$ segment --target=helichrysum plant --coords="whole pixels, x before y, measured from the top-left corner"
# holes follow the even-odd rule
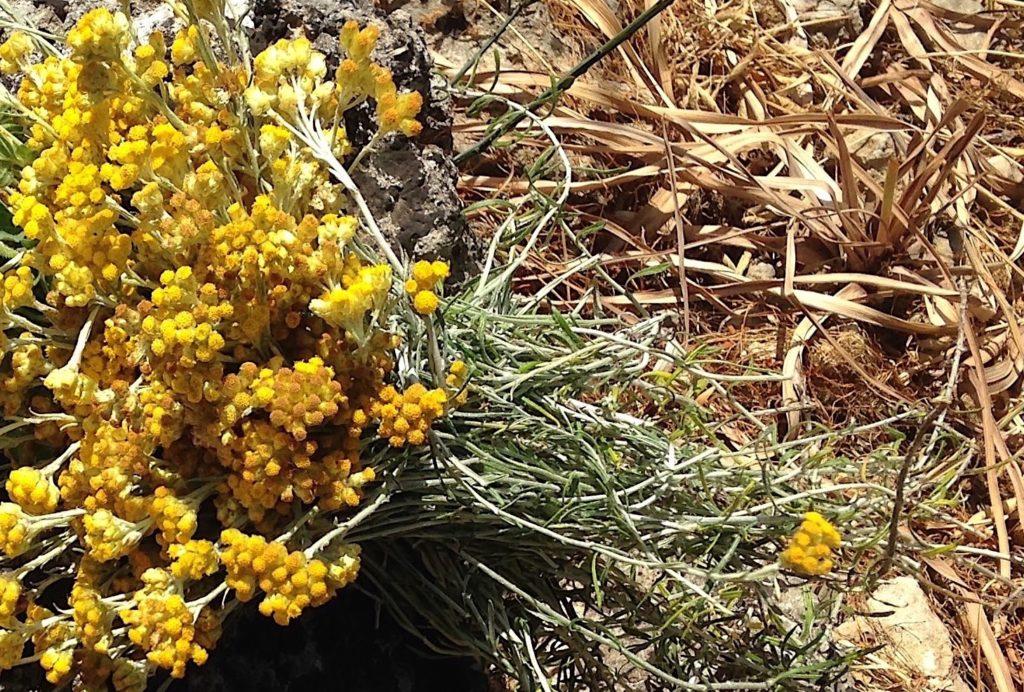
[[[7,105],[22,120],[32,160],[4,197],[27,244],[3,266],[0,401],[5,418],[4,500],[0,509],[0,671],[26,662],[41,665],[49,682],[139,690],[158,668],[180,678],[191,664],[203,665],[218,636],[225,600],[257,601],[260,612],[283,625],[355,580],[360,568],[360,548],[336,539],[334,519],[359,506],[376,473],[361,461],[361,447],[376,436],[384,448],[424,445],[432,424],[465,396],[466,365],[433,359],[433,385],[396,373],[396,350],[409,332],[429,338],[448,264],[423,260],[406,267],[388,248],[341,162],[356,154],[345,132],[343,113],[364,103],[376,111],[377,138],[419,134],[420,94],[398,92],[389,71],[371,59],[379,31],[349,23],[340,28],[340,62],[334,71],[303,35],[278,41],[250,60],[244,36],[230,30],[217,3],[188,1],[174,6],[182,27],[174,36],[138,36],[125,15],[98,8],[86,14],[55,47],[41,35],[16,31],[0,47],[0,70],[22,76]]]

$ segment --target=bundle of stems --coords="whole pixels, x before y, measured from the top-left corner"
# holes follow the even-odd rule
[[[830,454],[828,441],[859,431],[837,431],[795,442],[774,442],[771,434],[738,452],[716,442],[707,416],[679,386],[700,371],[699,362],[666,353],[659,345],[660,321],[652,318],[627,328],[614,320],[542,312],[503,298],[481,301],[470,284],[445,312],[444,351],[462,354],[471,367],[470,402],[435,432],[429,450],[397,456],[384,449],[374,462],[386,479],[363,517],[349,526],[347,538],[365,546],[362,585],[434,652],[472,656],[517,680],[524,689],[613,689],[639,673],[657,689],[774,689],[777,684],[816,687],[841,674],[857,652],[838,650],[824,638],[846,585],[842,576],[813,583],[780,574],[776,549],[810,506],[840,515],[855,545],[866,554],[881,544],[893,497],[891,489],[870,483],[820,483],[856,474],[857,461]],[[783,606],[787,590],[815,601],[805,621],[795,622]],[[879,452],[875,461],[895,468],[898,457]],[[666,362],[675,376],[663,376]]]

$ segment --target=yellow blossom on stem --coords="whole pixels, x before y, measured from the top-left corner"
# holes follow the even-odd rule
[[[29,518],[18,504],[9,503],[0,503],[0,549],[9,557],[15,557],[25,552],[30,546],[35,532]]]
[[[278,624],[285,625],[292,619],[299,616],[305,608],[319,606],[329,600],[338,588],[348,584],[354,579],[359,567],[358,548],[354,546],[343,546],[334,562],[327,562],[317,559],[310,560],[300,551],[289,552],[281,542],[267,542],[262,536],[249,536],[235,529],[228,529],[221,534],[221,543],[226,546],[222,558],[228,574],[226,584],[235,590],[239,600],[249,601],[259,588],[265,595],[259,606],[261,613],[274,619]]]
[[[184,676],[186,666],[190,661],[200,665],[205,663],[208,656],[206,650],[196,643],[194,619],[183,597],[176,589],[170,574],[163,570],[154,568],[146,571],[142,576],[144,587],[133,595],[133,607],[121,610],[119,616],[129,626],[128,635],[132,642],[147,652],[146,658],[153,664],[170,670],[171,677],[180,678]]]
[[[184,543],[172,544],[169,549],[170,556],[173,560],[170,567],[170,571],[176,578],[184,580],[197,580],[215,573],[219,567],[219,556],[213,543],[205,540],[190,540]]]
[[[128,19],[120,12],[111,13],[107,8],[96,8],[85,14],[67,34],[67,42],[72,51],[72,58],[78,62],[99,61],[115,62],[119,59],[121,51],[127,48],[130,30]]]
[[[143,534],[136,525],[120,518],[108,510],[102,509],[84,516],[83,521],[85,529],[85,541],[89,549],[91,557],[100,562],[105,562],[117,559],[128,554],[141,539]]]
[[[804,515],[804,519],[780,557],[783,564],[794,571],[809,576],[818,576],[828,573],[833,567],[832,551],[840,549],[841,535],[823,516],[816,512],[809,512]]]
[[[22,655],[23,650],[28,638],[26,634],[21,630],[8,630],[0,627],[0,671],[12,669]]]
[[[47,514],[52,512],[56,509],[59,499],[59,490],[50,477],[39,470],[31,467],[20,467],[12,471],[5,484],[6,489],[12,500],[28,513],[33,514]]]
[[[371,312],[381,307],[390,288],[392,275],[390,266],[380,264],[368,266],[361,266],[354,272],[350,272],[343,280],[342,285],[329,290],[310,302],[310,310],[333,326],[340,327],[356,335],[362,336],[365,321]]]
[[[30,54],[34,51],[34,45],[30,36],[22,31],[15,31],[10,36],[0,47],[0,73],[10,75],[26,68]]]
[[[188,542],[196,531],[197,525],[197,513],[189,503],[178,498],[169,488],[160,487],[155,490],[149,510],[150,517],[158,531],[157,540],[164,546]]]
[[[171,55],[174,65],[192,64],[198,59],[198,49],[197,45],[200,39],[198,29],[195,25],[190,25],[178,32],[173,40],[171,48]]]
[[[414,309],[421,315],[429,315],[436,311],[439,306],[439,299],[436,293],[437,289],[450,272],[449,266],[446,262],[421,260],[412,265],[411,278],[406,281],[404,287],[407,293],[412,297]]]
[[[15,575],[11,574],[0,574],[0,627],[10,627],[14,622],[14,617],[17,612],[18,606],[22,591],[21,583]]]
[[[57,685],[69,675],[71,671],[73,663],[73,650],[69,648],[62,650],[50,648],[45,650],[40,658],[40,664],[45,672],[45,676],[48,682],[52,684]]]
[[[113,609],[104,602],[89,576],[81,571],[73,586],[69,601],[76,627],[76,634],[85,648],[102,654],[108,651],[113,635],[111,630],[114,614]]]
[[[395,447],[423,445],[426,441],[428,431],[435,420],[444,414],[449,398],[443,389],[435,389],[429,390],[420,383],[416,383],[400,393],[390,386],[384,388],[372,410],[373,415],[380,420],[379,434]]]

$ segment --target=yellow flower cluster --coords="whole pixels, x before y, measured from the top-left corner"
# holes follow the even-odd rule
[[[794,571],[809,576],[818,576],[828,573],[833,567],[832,552],[840,548],[841,536],[830,522],[817,512],[809,512],[804,515],[802,523],[792,537],[788,546],[781,555],[782,564]]]
[[[15,31],[10,36],[0,47],[0,73],[8,75],[14,74],[28,66],[29,55],[34,51],[34,45],[30,36],[22,31]]]
[[[6,670],[14,667],[14,666],[21,657],[27,640],[25,633],[19,630],[10,630],[0,629],[0,671]]]
[[[439,299],[436,292],[438,287],[449,274],[449,267],[447,263],[440,261],[429,262],[422,260],[415,263],[412,268],[412,277],[405,282],[405,290],[412,297],[415,310],[422,315],[429,315],[436,311],[439,305]]]
[[[420,383],[416,383],[400,393],[390,386],[381,391],[379,403],[374,407],[373,414],[380,418],[379,435],[386,437],[392,446],[421,445],[425,443],[428,430],[436,419],[443,415],[448,401],[448,396],[442,388],[429,390]]]
[[[45,649],[40,658],[40,664],[45,672],[45,678],[52,684],[56,685],[69,675],[72,668],[73,660],[73,654],[72,650],[68,649],[61,651],[51,648]]]
[[[445,381],[396,389],[399,333],[423,333],[414,311],[426,316],[438,308],[437,291],[450,269],[444,262],[418,262],[410,269],[374,261],[339,168],[353,149],[344,129],[344,111],[362,104],[378,119],[374,139],[419,133],[420,94],[399,92],[389,71],[372,61],[379,30],[349,22],[340,31],[341,63],[331,76],[325,57],[302,35],[277,42],[252,60],[245,39],[222,20],[219,0],[189,2],[191,21],[174,36],[136,36],[128,17],[101,7],[86,13],[66,35],[66,50],[44,46],[45,35],[13,34],[0,48],[0,72],[23,72],[17,93],[32,161],[0,196],[29,242],[0,278],[0,399],[8,424],[0,516],[0,669],[28,655],[55,685],[72,679],[83,689],[141,690],[158,667],[180,678],[190,663],[202,664],[219,635],[222,612],[209,605],[228,588],[244,601],[262,592],[259,610],[282,624],[329,599],[359,573],[359,548],[323,538],[338,524],[329,514],[357,507],[377,475],[360,456],[367,445],[423,445],[432,424],[465,396],[466,367],[457,361]],[[51,610],[37,605],[37,589],[52,574],[69,596]],[[77,570],[51,569],[56,559],[77,561]],[[409,301],[395,282],[408,279]]]
[[[90,563],[83,563],[80,568],[78,577],[75,581],[69,600],[75,627],[75,634],[85,650],[104,655],[109,649],[113,635],[112,628],[115,613],[113,608],[104,601],[94,583],[95,579],[94,566]]]
[[[306,440],[309,429],[319,426],[332,419],[339,412],[339,405],[345,401],[341,384],[336,380],[334,371],[317,356],[308,360],[295,362],[293,368],[281,367],[279,363],[272,361],[272,367],[263,369],[252,386],[254,405],[264,408],[269,414],[271,424],[288,432],[298,441]]]
[[[169,550],[170,556],[173,560],[170,566],[171,573],[180,580],[198,580],[217,572],[219,567],[219,556],[215,546],[211,541],[203,540],[190,540],[184,543],[176,543],[171,545]]]
[[[196,630],[193,616],[170,574],[163,569],[151,568],[142,575],[143,587],[134,593],[134,608],[120,610],[119,616],[129,626],[128,635],[131,642],[145,650],[148,661],[160,667],[169,669],[172,677],[182,678],[189,660],[201,665],[207,660],[207,651],[195,642]]]
[[[95,512],[85,515],[83,521],[85,533],[84,539],[91,557],[100,562],[108,562],[125,556],[134,549],[143,536],[142,532],[136,524],[122,519],[108,510],[101,509]]]
[[[0,503],[0,551],[11,557],[19,556],[28,549],[35,532],[27,517],[19,505],[12,503]]]
[[[15,576],[9,575],[0,575],[0,626],[5,627],[9,627],[13,622],[13,618],[17,611],[19,600],[21,596],[21,583]]]
[[[161,486],[155,489],[149,509],[150,517],[159,533],[155,536],[162,546],[171,546],[188,542],[196,531],[198,523],[198,518],[195,509],[187,502],[176,497],[169,488]]]
[[[354,255],[350,259],[341,278],[341,285],[329,289],[319,297],[310,302],[309,308],[331,326],[342,328],[360,337],[364,332],[366,317],[373,311],[381,307],[388,294],[391,283],[391,268],[385,265],[364,266]]]
[[[68,32],[66,40],[76,62],[85,63],[96,61],[116,62],[120,57],[121,51],[128,47],[129,21],[123,14],[100,11],[90,11]]]
[[[6,490],[13,501],[29,514],[48,514],[56,509],[59,499],[59,491],[52,479],[36,468],[30,467],[20,467],[11,472],[5,484]]]
[[[32,289],[34,278],[30,267],[20,266],[16,270],[9,272],[3,277],[2,286],[0,286],[0,304],[5,309],[11,311],[31,304],[33,300]]]
[[[242,601],[251,600],[259,589],[265,594],[259,606],[260,613],[273,617],[278,624],[285,625],[292,619],[299,616],[305,608],[318,606],[328,601],[337,589],[351,583],[359,569],[358,547],[347,545],[334,562],[328,563],[318,559],[309,560],[301,551],[289,552],[282,543],[244,534],[236,529],[228,529],[221,534],[221,542],[227,546],[221,557],[228,574],[227,583]]]

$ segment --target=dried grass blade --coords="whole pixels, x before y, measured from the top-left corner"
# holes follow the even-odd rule
[[[1010,554],[1010,542],[999,484],[999,471],[997,455],[997,439],[1002,439],[1002,434],[995,420],[992,408],[993,404],[985,377],[977,335],[969,319],[961,326],[964,330],[970,352],[974,359],[973,369],[969,378],[973,386],[982,417],[982,428],[986,482],[988,487],[990,510],[996,533],[1000,553],[1006,556]],[[1000,575],[1009,580],[1012,576],[1010,559],[1002,558],[1000,562]]]
[[[879,229],[876,241],[885,248],[891,248],[896,237],[900,235],[893,228],[893,212],[895,200],[896,187],[898,179],[899,165],[896,159],[892,157],[887,164],[881,206]]]
[[[998,692],[1016,692],[1017,688],[1013,680],[1011,669],[1001,646],[996,638],[983,606],[975,602],[966,601],[961,616],[964,623],[973,636],[986,660],[993,681]]]
[[[842,68],[848,77],[855,78],[870,56],[882,35],[888,23],[891,11],[891,0],[883,0],[878,6],[867,27],[856,39],[844,58]]]

